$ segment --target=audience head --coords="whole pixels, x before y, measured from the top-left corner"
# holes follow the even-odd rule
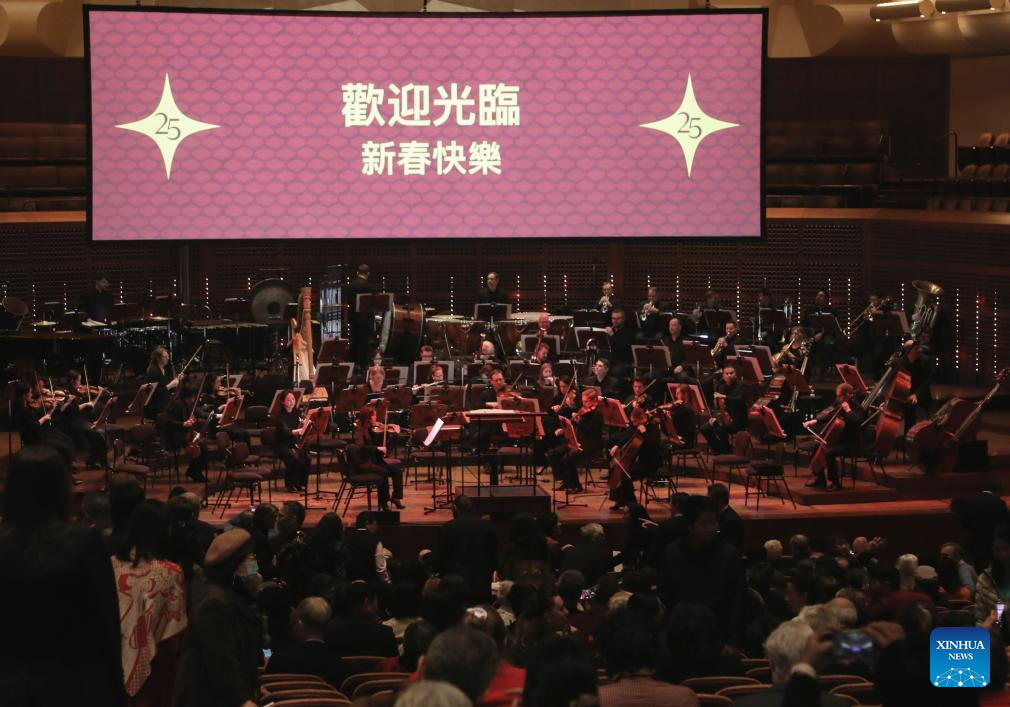
[[[593,636],[611,676],[624,676],[634,674],[644,670],[654,670],[657,666],[657,646],[659,642],[658,622],[628,608],[615,611],[604,617]]]
[[[902,587],[908,589],[913,589],[915,585],[916,573],[918,569],[919,565],[917,556],[913,554],[904,554],[898,557],[895,567],[899,575]]]
[[[799,614],[803,607],[813,603],[815,599],[816,589],[815,580],[812,575],[804,572],[799,572],[787,578],[784,597],[791,611],[795,614]]]
[[[544,536],[549,537],[556,538],[560,531],[560,522],[556,513],[552,512],[548,512],[541,515],[536,518],[538,524]]]
[[[465,605],[462,599],[443,578],[432,587],[425,591],[421,600],[421,615],[439,631],[443,631],[458,624],[464,613]]]
[[[378,611],[378,604],[376,591],[370,584],[363,581],[354,581],[347,587],[345,597],[348,607],[352,613],[358,613],[370,615],[376,615]]]
[[[134,509],[145,497],[144,491],[138,480],[132,475],[124,473],[118,473],[113,475],[109,481],[108,488],[111,515],[114,529],[118,532],[124,532]]]
[[[294,533],[302,529],[305,518],[306,511],[304,506],[299,501],[288,500],[283,503],[281,511],[277,521],[277,527],[282,536],[286,536]]]
[[[598,523],[590,523],[583,525],[580,529],[580,537],[582,541],[588,544],[603,544],[605,539],[604,530],[602,525]]]
[[[255,558],[252,554],[253,549],[251,535],[248,531],[238,528],[219,534],[212,542],[207,550],[203,563],[207,578],[220,583],[230,584],[236,576],[243,577],[255,575],[257,570]]]
[[[591,651],[584,641],[566,637],[552,637],[540,646],[528,662],[522,701],[523,707],[568,707],[583,695],[597,695],[597,675]]]
[[[815,604],[811,605],[803,606],[798,613],[796,620],[804,622],[816,631],[833,627],[838,627],[838,616],[827,604]]]
[[[791,537],[789,541],[790,551],[793,560],[797,562],[810,556],[810,543],[809,539],[806,535],[796,534]]]
[[[19,530],[36,529],[69,520],[70,511],[71,479],[67,466],[62,456],[53,448],[41,445],[24,447],[11,457],[3,501],[3,524]]]
[[[814,632],[809,625],[801,621],[788,621],[779,625],[769,636],[764,645],[765,653],[770,665],[773,684],[778,684],[788,681],[793,666],[800,661],[807,641]]]
[[[95,528],[103,533],[111,529],[111,512],[108,494],[104,492],[93,492],[85,495],[82,502],[79,518],[79,522],[83,525]]]
[[[487,634],[469,627],[462,626],[450,629],[439,634],[430,644],[423,663],[424,680],[440,680],[458,687],[475,705],[486,691],[497,670],[499,659],[499,652],[492,638]]]
[[[356,529],[363,529],[373,533],[378,531],[378,524],[377,519],[374,513],[370,511],[363,511],[358,514],[356,518],[355,525]]]
[[[417,670],[418,663],[421,657],[425,655],[431,643],[438,634],[438,630],[430,623],[424,620],[419,620],[408,625],[404,631],[403,640],[403,650],[400,661],[403,668],[412,671]]]
[[[253,512],[253,526],[255,530],[267,536],[274,530],[277,524],[278,512],[277,507],[270,503],[258,505]]]
[[[951,593],[957,592],[962,588],[962,583],[957,564],[950,556],[941,556],[938,560],[935,568],[937,573],[939,586],[946,592]]]
[[[712,499],[716,504],[719,510],[726,508],[729,504],[730,497],[728,488],[724,484],[718,483],[713,483],[708,488],[708,497]]]
[[[583,573],[577,570],[565,570],[559,577],[557,583],[557,593],[568,610],[572,612],[579,602],[586,583]]]
[[[463,619],[463,625],[482,632],[491,637],[500,653],[504,648],[506,636],[506,628],[500,613],[490,605],[485,604],[471,607],[466,610]]]
[[[783,547],[781,542],[776,539],[770,539],[764,543],[764,548],[767,561],[773,564],[781,560],[783,553]]]
[[[459,688],[447,682],[426,679],[412,684],[397,697],[393,707],[472,707],[472,702]]]
[[[294,610],[292,616],[292,623],[295,636],[301,640],[322,639],[332,615],[330,604],[323,597],[311,596],[302,600]]]
[[[474,505],[472,499],[466,495],[460,494],[454,498],[452,506],[452,512],[455,517],[462,515],[471,515],[475,514]]]
[[[166,505],[160,501],[146,500],[136,506],[131,515],[124,541],[117,554],[119,560],[126,562],[132,560],[135,567],[141,562],[164,558],[169,544],[169,535],[170,517]]]
[[[706,546],[715,543],[718,539],[718,508],[713,500],[704,496],[692,496],[683,511],[688,530],[688,538],[695,546]]]
[[[835,624],[843,628],[849,628],[855,626],[858,621],[858,610],[856,604],[851,600],[843,596],[836,596],[829,601],[827,605],[835,615]]]

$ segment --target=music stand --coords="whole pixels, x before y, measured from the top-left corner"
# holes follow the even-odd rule
[[[682,338],[683,338],[697,334],[697,325],[690,313],[684,312],[675,312],[671,318],[675,317],[681,322],[682,332]]]
[[[445,404],[450,411],[457,412],[463,410],[464,406],[466,386],[462,385],[446,385],[439,389],[436,398],[436,402]]]
[[[736,322],[736,315],[735,311],[727,309],[721,309],[717,310],[711,309],[704,309],[703,316],[709,331],[710,332],[718,332],[720,337],[725,330],[725,324],[732,321]]]
[[[770,331],[785,330],[789,328],[789,323],[784,310],[772,308],[759,308],[759,315],[763,331]]]
[[[898,310],[896,311],[887,312],[874,316],[873,323],[874,331],[877,335],[889,337],[906,337],[910,332],[908,321],[904,311]]]
[[[819,313],[808,315],[810,327],[817,333],[833,335],[836,339],[845,338],[840,328],[836,317],[833,314]]]
[[[694,384],[686,384],[671,382],[666,384],[671,400],[676,400],[677,396],[677,387],[686,385],[688,393],[688,403],[693,411],[698,414],[702,414],[706,412],[707,404],[702,396],[702,392],[699,386]]]
[[[413,365],[413,382],[416,386],[422,384],[421,381],[429,381],[432,366],[437,365],[443,369],[445,381],[452,381],[454,372],[454,361],[415,361]]]
[[[597,352],[610,352],[610,347],[609,336],[604,329],[591,327],[576,327],[575,331],[577,347],[581,350],[586,350],[590,341],[595,342]]]
[[[337,363],[344,361],[349,347],[349,339],[328,339],[322,342],[316,359],[317,365]]]
[[[850,364],[839,363],[834,365],[844,383],[850,384],[853,388],[855,394],[860,395],[867,392],[867,387],[857,368]]]
[[[629,424],[629,420],[622,404],[617,400],[612,398],[602,397],[599,400],[599,406],[603,419],[604,425],[613,427],[626,428]]]
[[[804,376],[799,370],[788,368],[783,370],[787,382],[793,391],[797,391],[805,395],[813,393],[813,390]]]
[[[354,363],[325,363],[317,366],[316,377],[314,383],[314,388],[325,388],[329,393],[329,399],[332,400],[337,390],[345,388],[354,368]]]
[[[108,421],[113,405],[117,400],[117,396],[110,395],[98,416],[91,425],[91,429],[96,430],[105,425]]]
[[[545,435],[540,414],[540,400],[533,398],[520,397],[502,401],[502,408],[534,413],[531,417],[522,417],[512,421],[506,421],[504,424],[509,437],[513,439],[517,439],[534,434],[536,438],[541,438]]]
[[[244,401],[244,395],[237,395],[229,398],[226,402],[217,425],[219,430],[234,423],[238,417]]]
[[[561,337],[558,335],[546,335],[541,337],[537,334],[532,335],[526,334],[521,337],[524,350],[531,355],[535,354],[538,343],[547,345],[553,358],[560,355],[561,347]]]
[[[751,410],[748,418],[751,423],[756,423],[751,425],[752,431],[759,437],[763,436],[772,437],[779,441],[786,439],[787,435],[777,418],[774,410],[767,406],[761,406]]]
[[[316,479],[315,500],[321,499],[323,494],[320,487],[321,467],[321,461],[322,455],[319,443],[327,429],[332,408],[327,406],[310,409],[307,413],[305,422],[303,426],[303,444],[307,442],[309,444],[315,443],[315,449],[309,451],[314,451],[316,456],[315,473]],[[303,499],[305,508],[310,510],[308,492],[308,483],[306,483],[303,492]],[[336,498],[336,492],[327,492],[333,494]]]
[[[696,372],[696,377],[700,377],[700,371],[702,368],[707,369],[714,369],[716,364],[711,354],[711,347],[704,343],[689,341],[683,341],[683,348],[685,355],[685,367],[694,367]]]
[[[493,322],[510,319],[512,318],[512,306],[509,304],[502,304],[483,303],[474,305],[474,321]]]
[[[636,370],[648,369],[650,375],[655,371],[668,371],[672,366],[670,352],[666,347],[660,344],[656,345],[648,344],[650,345],[633,345],[632,350],[634,362],[634,366]]]
[[[745,384],[752,385],[763,383],[763,375],[757,358],[752,356],[727,356],[727,365],[731,365],[737,370],[738,374]]]
[[[352,415],[365,406],[368,393],[367,386],[362,385],[347,387],[341,390],[334,402],[333,409],[333,413],[347,413]]]
[[[402,410],[410,408],[413,400],[413,391],[410,386],[404,385],[402,386],[390,386],[385,388],[383,392],[383,398],[388,402],[391,409],[396,410]]]
[[[289,392],[294,394],[296,399],[295,405],[296,409],[300,403],[304,393],[303,389],[298,388],[294,389],[279,389],[275,391],[273,398],[268,410],[268,418],[273,418],[278,415],[283,406],[283,400]]]
[[[752,348],[753,355],[758,360],[762,374],[767,375],[773,373],[774,366],[773,355],[769,346],[755,344]]]
[[[568,377],[570,381],[575,372],[575,363],[571,361],[559,361],[553,364],[554,372],[556,377]]]
[[[158,385],[157,382],[143,383],[139,388],[133,400],[126,409],[126,414],[134,414],[139,412],[143,421],[143,410],[145,409]]]
[[[446,453],[446,490],[444,499],[439,499],[437,477],[432,477],[432,505],[423,509],[425,515],[450,507],[453,501],[452,488],[451,442],[459,441],[462,435],[462,427],[457,424],[445,424],[449,421],[455,421],[455,414],[451,413],[435,420],[426,437],[420,444],[429,451],[436,442],[441,444]]]
[[[479,361],[477,362],[466,363],[464,367],[464,378],[463,383],[467,384],[472,380],[479,377],[484,366],[489,364],[496,368],[501,366],[497,361]]]

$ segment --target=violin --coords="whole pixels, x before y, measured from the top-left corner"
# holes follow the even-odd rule
[[[594,411],[598,406],[598,401],[594,401],[592,405],[585,405],[581,408],[573,413],[571,417],[576,422],[580,422],[582,417]]]

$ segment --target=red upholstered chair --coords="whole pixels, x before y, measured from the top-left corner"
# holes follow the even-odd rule
[[[738,686],[762,686],[762,683],[755,679],[750,677],[734,676],[709,676],[705,677],[700,677],[690,678],[681,682],[681,685],[689,688],[699,694],[717,694],[722,690],[726,688]]]
[[[855,704],[870,705],[875,705],[881,702],[880,698],[876,692],[873,683],[865,681],[855,683],[838,685],[830,689],[830,693],[837,696],[850,698],[854,700]]]
[[[755,685],[741,685],[726,687],[715,694],[728,697],[733,700],[743,697],[763,692],[771,688],[771,685],[765,684],[759,684]]]
[[[340,691],[346,695],[349,695],[355,698],[355,692],[360,685],[368,682],[387,679],[395,679],[404,680],[410,675],[406,673],[396,672],[391,673],[387,672],[368,672],[349,676],[345,679],[340,687]]]
[[[399,691],[407,679],[408,675],[404,674],[397,677],[392,677],[370,680],[359,684],[355,689],[351,696],[352,700],[358,700],[362,698],[376,695],[389,690],[395,691]]]
[[[700,706],[714,706],[731,705],[733,700],[726,696],[711,694],[696,694]]]

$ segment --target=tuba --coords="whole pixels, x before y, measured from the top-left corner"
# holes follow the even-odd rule
[[[921,280],[912,281],[912,285],[917,292],[917,298],[912,311],[912,323],[910,334],[912,339],[918,341],[926,334],[931,332],[937,317],[940,299],[944,292],[943,288],[932,282]]]

